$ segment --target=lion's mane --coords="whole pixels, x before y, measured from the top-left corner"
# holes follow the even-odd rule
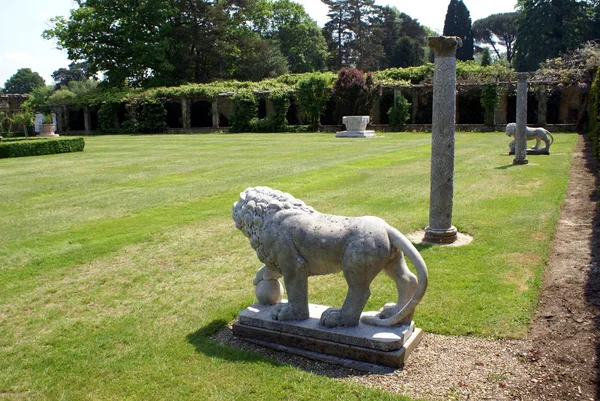
[[[262,187],[251,187],[240,193],[240,199],[233,204],[232,215],[236,228],[241,230],[245,236],[249,238],[251,247],[256,251],[258,257],[263,263],[267,263],[268,252],[264,249],[261,239],[262,229],[265,223],[272,219],[275,214],[283,210],[294,210],[306,213],[315,213],[315,210],[300,200],[287,193],[267,187]]]

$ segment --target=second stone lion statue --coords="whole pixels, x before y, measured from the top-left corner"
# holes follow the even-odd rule
[[[536,144],[531,148],[535,150],[539,149],[540,142],[544,142],[545,146],[545,150],[549,152],[550,146],[554,141],[552,134],[547,130],[543,128],[538,128],[526,127],[526,136],[527,140],[531,140],[536,139]],[[506,135],[514,139],[509,144],[509,148],[511,153],[515,153],[516,133],[516,123],[509,123],[506,127]]]
[[[308,291],[308,276],[342,272],[348,284],[347,294],[342,308],[328,308],[321,316],[320,323],[326,327],[355,326],[360,322],[384,327],[410,323],[416,306],[424,295],[428,280],[427,268],[420,254],[407,238],[380,218],[374,217],[348,217],[322,214],[291,195],[268,187],[247,188],[234,205],[232,214],[236,227],[244,233],[264,267],[258,271],[256,280],[283,278],[289,302],[276,304],[271,315],[274,320],[301,320],[309,318]],[[381,270],[393,279],[397,288],[399,302],[385,305],[377,315],[360,315],[370,295],[370,284]],[[418,279],[408,268],[404,258],[404,254],[411,260],[417,272]]]

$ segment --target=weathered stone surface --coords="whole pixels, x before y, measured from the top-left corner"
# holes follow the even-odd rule
[[[546,129],[539,127],[540,128],[525,127],[525,142],[526,154],[544,154],[548,155],[550,146],[553,143],[554,139],[551,133]],[[518,131],[516,123],[509,123],[506,127],[506,135],[515,139],[509,143],[509,154],[515,154],[516,143],[517,141],[516,137]],[[526,148],[528,140],[536,140],[535,145],[530,149]],[[541,142],[544,142],[545,147],[541,148],[539,146]]]
[[[303,320],[309,318],[308,294],[308,276],[342,272],[349,286],[342,308],[329,308],[321,314],[320,324],[331,328],[340,326],[347,327],[357,326],[360,320],[366,323],[379,326],[392,326],[410,323],[416,306],[424,296],[428,279],[426,266],[418,251],[407,238],[380,218],[370,216],[358,217],[346,217],[319,213],[291,195],[266,187],[247,188],[240,196],[240,200],[233,205],[232,216],[236,225],[248,238],[259,259],[264,265],[255,278],[255,283],[261,279],[277,279],[283,276],[289,302],[276,304],[270,311],[272,319],[282,321]],[[360,316],[370,295],[369,286],[378,273],[383,270],[394,280],[398,291],[398,302],[387,304],[377,314]],[[418,280],[406,265],[404,254],[410,259],[417,270]]]
[[[238,317],[239,323],[249,326],[257,327],[275,331],[320,339],[343,344],[386,351],[399,350],[414,331],[414,321],[407,325],[402,325],[389,328],[384,328],[361,323],[357,326],[351,327],[344,327],[326,328],[319,324],[320,317],[324,311],[328,309],[328,306],[309,304],[309,318],[304,320],[283,322],[271,319],[271,313],[274,307],[257,303],[239,312]]]
[[[44,137],[58,137],[59,135],[55,133],[55,125],[53,124],[40,124],[39,127],[39,135],[37,136]]]
[[[370,348],[365,348],[312,337],[278,331],[246,325],[237,321],[233,326],[233,333],[239,338],[269,347],[303,355],[307,357],[357,368],[364,370],[378,372],[377,365],[398,368],[402,366],[410,354],[416,347],[422,338],[423,331],[415,327],[414,331],[399,350],[384,351]],[[367,364],[373,364],[377,366],[363,365],[350,361],[360,361]]]
[[[527,149],[526,128],[527,110],[527,73],[518,73],[517,94],[516,130],[514,145],[514,151],[515,157],[513,161],[513,165],[520,165],[528,163],[526,151]],[[507,136],[508,134],[508,125],[507,127]]]
[[[431,169],[431,179],[429,225],[425,229],[426,235],[425,240],[434,243],[450,243],[456,240],[457,229],[452,225],[453,191],[456,101],[456,47],[463,44],[459,37],[441,37],[429,38],[429,46],[435,50],[435,61],[433,87],[432,142]]]
[[[343,124],[346,126],[346,130],[336,132],[336,137],[371,138],[376,136],[375,131],[369,130],[365,130],[370,120],[370,116],[344,116],[342,119]]]

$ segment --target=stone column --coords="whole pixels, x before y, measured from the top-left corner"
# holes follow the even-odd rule
[[[60,133],[64,133],[64,128],[63,113],[62,106],[60,106],[52,108],[53,113],[55,113],[56,119],[56,132]]]
[[[84,112],[84,122],[85,132],[86,134],[90,134],[91,132],[91,117],[89,109],[90,108],[86,106],[83,110]]]
[[[412,90],[412,94],[411,101],[412,99],[411,122],[412,124],[416,124],[419,106],[419,100],[420,98],[418,90],[414,89]]]
[[[517,127],[516,131],[515,146],[515,157],[513,161],[513,165],[520,165],[528,163],[526,152],[527,150],[526,127],[527,111],[527,81],[528,73],[517,73],[518,78],[517,89],[517,99],[516,122]]]
[[[455,127],[456,76],[456,48],[463,45],[459,37],[431,37],[428,44],[434,51],[435,57],[433,92],[432,136],[430,209],[429,214],[429,225],[426,227],[424,241],[443,244],[455,242],[457,236],[457,230],[452,224],[453,190]]]
[[[546,125],[547,113],[547,96],[546,85],[540,84],[537,89],[536,94],[537,99],[538,103],[538,122],[537,120],[538,125],[542,126]]]
[[[373,106],[370,111],[369,115],[370,117],[370,124],[380,124],[381,122],[381,94],[376,100]]]
[[[218,98],[219,97],[215,96],[212,102],[212,108],[211,106],[212,114],[212,128],[219,128],[219,117],[218,102]]]
[[[182,98],[181,101],[182,124],[183,129],[189,129],[191,128],[191,124],[190,101],[188,98]]]
[[[507,88],[498,88],[499,101],[494,111],[494,125],[507,125],[507,118],[508,96],[508,92]],[[501,129],[504,130],[504,127]]]

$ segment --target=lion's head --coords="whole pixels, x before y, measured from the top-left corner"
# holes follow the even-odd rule
[[[261,237],[262,228],[265,220],[270,218],[279,211],[292,209],[308,213],[315,213],[314,209],[291,195],[265,186],[259,187],[250,187],[240,193],[240,199],[233,204],[232,215],[236,228],[242,231],[245,236],[249,238],[251,246],[256,252],[260,260],[265,264],[266,255],[262,248]]]
[[[506,135],[510,137],[516,135],[516,123],[508,123],[506,127]]]

